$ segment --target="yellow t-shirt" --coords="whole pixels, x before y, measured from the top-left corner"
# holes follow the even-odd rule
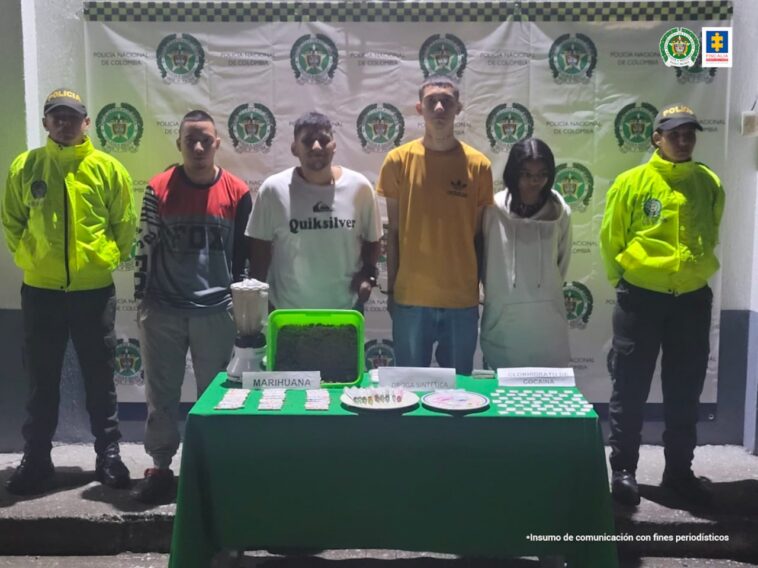
[[[377,184],[377,193],[386,197],[398,200],[399,216],[399,264],[394,290],[395,301],[400,304],[444,308],[464,308],[479,305],[477,265],[474,243],[478,208],[493,203],[493,185],[490,161],[480,152],[461,142],[455,149],[443,152],[427,150],[419,139],[392,150],[385,159]]]

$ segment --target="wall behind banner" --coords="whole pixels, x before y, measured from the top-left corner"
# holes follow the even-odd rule
[[[456,135],[491,157],[499,190],[501,173],[512,143],[534,134],[553,146],[560,167],[556,185],[573,207],[573,256],[564,293],[571,330],[572,362],[584,393],[593,401],[607,401],[609,390],[607,362],[614,295],[604,276],[599,256],[597,233],[604,206],[604,194],[616,173],[648,160],[652,122],[659,106],[681,100],[695,107],[706,129],[698,144],[697,156],[719,172],[723,169],[729,71],[665,68],[657,49],[661,36],[674,26],[685,26],[699,34],[703,25],[729,25],[728,13],[716,4],[700,20],[670,22],[674,9],[661,4],[652,13],[656,21],[570,21],[573,9],[544,9],[531,21],[514,21],[508,5],[491,8],[444,4],[446,15],[433,22],[424,21],[432,8],[422,3],[406,13],[400,3],[378,6],[372,13],[362,4],[343,4],[350,22],[335,21],[345,14],[319,4],[288,5],[281,11],[263,5],[217,10],[210,4],[180,4],[142,11],[154,21],[135,22],[141,12],[102,2],[90,4],[85,12],[85,57],[88,101],[93,115],[96,144],[120,158],[131,172],[140,194],[150,177],[178,159],[174,144],[181,115],[193,108],[209,109],[220,125],[223,143],[218,162],[247,181],[254,195],[263,178],[294,163],[289,151],[292,123],[303,112],[314,108],[329,115],[335,123],[339,162],[364,173],[374,182],[386,151],[421,135],[424,125],[414,110],[418,85],[428,74],[443,73],[459,80],[464,109],[456,121]],[[119,297],[119,365],[120,401],[143,400],[143,381],[132,284],[133,263],[125,263],[116,274]],[[392,363],[391,331],[384,295],[375,293],[366,310],[367,358],[370,365]],[[718,353],[713,350],[703,402],[716,402]],[[712,343],[717,346],[719,311],[714,310]],[[184,383],[187,400],[193,389],[190,381]],[[712,282],[718,298],[719,280]],[[285,21],[295,16],[307,21]]]
[[[4,361],[0,377],[0,414],[3,426],[0,430],[0,448],[17,446],[18,442],[4,442],[3,437],[8,425],[15,430],[6,434],[11,440],[18,437],[17,425],[23,418],[23,406],[20,402],[27,392],[23,374],[20,353],[20,338],[16,330],[21,328],[21,314],[18,308],[21,274],[14,266],[9,252],[4,242],[0,246],[0,266],[5,268],[0,285],[0,297],[12,298],[10,302],[0,301],[0,360]],[[3,17],[0,21],[0,51],[4,54],[17,54],[17,57],[7,56],[0,59],[0,75],[3,79],[3,96],[5,112],[4,125],[8,130],[0,139],[0,166],[3,180],[11,161],[26,147],[26,126],[24,108],[24,93],[21,22],[21,7],[19,3],[3,7]]]
[[[695,157],[712,165],[723,178],[728,194],[721,253],[723,268],[722,306],[727,310],[722,316],[722,355],[718,388],[719,410],[715,422],[703,425],[704,442],[741,442],[745,374],[744,359],[749,342],[747,320],[758,322],[758,281],[755,277],[756,197],[756,162],[758,155],[755,139],[739,137],[739,112],[750,108],[758,86],[758,69],[745,53],[752,53],[758,21],[758,6],[751,0],[733,0],[736,49],[735,70],[717,73],[730,78],[729,110],[720,117],[727,122],[718,128],[725,130],[729,157],[725,165],[716,163],[703,142],[711,133],[701,136]],[[26,127],[29,139],[43,140],[45,135],[39,124],[39,108],[47,92],[60,85],[70,85],[85,91],[86,67],[83,8],[81,0],[16,0],[15,5],[23,4],[36,15],[36,22],[24,41],[33,45],[39,55],[34,68],[25,68],[24,84],[31,107],[27,111],[31,118]],[[1,377],[4,386],[14,385],[19,390],[12,393],[3,392],[3,400],[21,410],[25,388],[17,370],[20,364],[7,365],[8,360],[19,358],[20,337],[18,331],[18,321],[1,327],[0,331],[8,355]],[[0,253],[0,267],[5,268],[0,275],[0,308],[17,315],[19,297],[17,284],[20,280],[18,270],[6,262]],[[4,413],[1,443],[3,447],[17,447],[20,422],[13,414]],[[26,55],[8,41],[11,35],[3,34],[2,40],[6,56],[2,62],[3,76],[10,86],[14,75],[7,73],[11,62],[20,62]],[[637,26],[641,33],[647,33],[661,22],[634,21],[632,16],[627,22],[595,23],[594,27],[610,31]],[[405,118],[408,122],[415,118],[410,111],[416,85],[402,99]],[[22,94],[9,108],[18,118],[25,113]],[[623,167],[642,162],[646,156],[626,154]],[[652,67],[659,82],[670,80],[660,64]],[[338,156],[347,166],[351,165],[343,152],[347,143],[342,139]],[[689,98],[687,85],[676,83],[675,92]],[[710,84],[706,93],[725,92],[727,87]],[[76,367],[68,367],[70,382],[79,382]],[[226,157],[235,153],[222,153],[223,165],[232,169],[237,167]],[[607,317],[596,312],[591,315],[590,324]],[[740,408],[730,406],[724,394],[740,402]],[[641,81],[638,91],[647,93],[649,81]],[[648,440],[657,441],[660,437],[646,428]],[[22,126],[17,130],[19,146],[23,146]],[[595,198],[608,188],[595,186]],[[64,401],[78,393],[64,390]],[[607,149],[615,152],[616,144],[612,137]],[[597,65],[600,70],[609,62],[600,58]],[[90,94],[102,86],[89,83]],[[543,135],[543,127],[536,123],[536,135]],[[174,152],[169,136],[165,147]],[[471,93],[464,93],[467,102],[473,102]],[[568,28],[580,27],[579,23],[567,23]],[[224,144],[230,147],[230,139],[224,134]],[[498,158],[503,164],[507,154],[501,153]],[[4,166],[8,165],[15,149],[7,157]],[[287,136],[291,127],[287,125],[282,132]],[[81,431],[82,439],[87,437],[85,426]],[[706,22],[699,21],[693,26],[698,28]],[[481,148],[489,153],[487,141]],[[695,90],[701,90],[706,85],[695,85]],[[174,162],[178,155],[171,154],[170,160]],[[602,375],[599,385],[608,379]],[[654,46],[643,51],[656,51]],[[593,397],[603,402],[603,396]],[[22,22],[16,21],[18,31]],[[679,22],[669,21],[671,27]],[[457,24],[451,33],[457,33]]]

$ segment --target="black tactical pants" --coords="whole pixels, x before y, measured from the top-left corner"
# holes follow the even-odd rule
[[[648,396],[658,355],[662,350],[661,371],[665,427],[663,438],[667,472],[676,475],[684,475],[690,469],[696,443],[696,428],[699,401],[705,377],[709,353],[709,335],[711,319],[712,293],[708,285],[694,292],[678,295],[658,293],[634,286],[622,280],[617,287],[617,301],[613,315],[613,346],[610,360],[613,386],[609,408],[611,453],[610,462],[612,470],[636,471],[639,454],[644,405]]]
[[[37,455],[49,455],[58,420],[62,364],[67,343],[70,335],[78,357],[84,381],[87,408],[92,433],[95,437],[95,451],[101,455],[113,444],[117,443],[121,436],[118,426],[116,391],[114,381],[114,354],[116,339],[114,327],[116,307],[115,289],[113,285],[100,289],[72,292],[44,289],[23,285],[21,292],[24,333],[23,351],[24,365],[31,385],[27,406],[28,416],[22,428],[25,444],[25,452]]]

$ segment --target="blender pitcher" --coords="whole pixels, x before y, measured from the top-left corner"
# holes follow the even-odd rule
[[[227,368],[227,376],[230,381],[241,382],[243,373],[249,371],[260,371],[263,367],[263,363],[266,352],[266,338],[262,331],[268,316],[268,284],[252,279],[246,279],[240,282],[232,283],[231,288],[233,313],[237,334],[235,340],[233,356]]]

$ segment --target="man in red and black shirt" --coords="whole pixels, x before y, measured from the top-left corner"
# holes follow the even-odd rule
[[[140,300],[138,315],[142,353],[146,375],[146,396],[148,411],[144,447],[155,463],[132,494],[137,500],[150,503],[160,501],[170,495],[174,482],[170,464],[179,446],[178,411],[187,350],[191,352],[198,396],[228,363],[236,333],[231,311],[230,283],[243,279],[247,248],[244,232],[253,203],[246,182],[215,165],[215,155],[220,143],[213,117],[203,111],[195,110],[185,115],[181,123],[177,145],[184,162],[156,176],[149,183],[143,200],[135,277],[135,298]]]

